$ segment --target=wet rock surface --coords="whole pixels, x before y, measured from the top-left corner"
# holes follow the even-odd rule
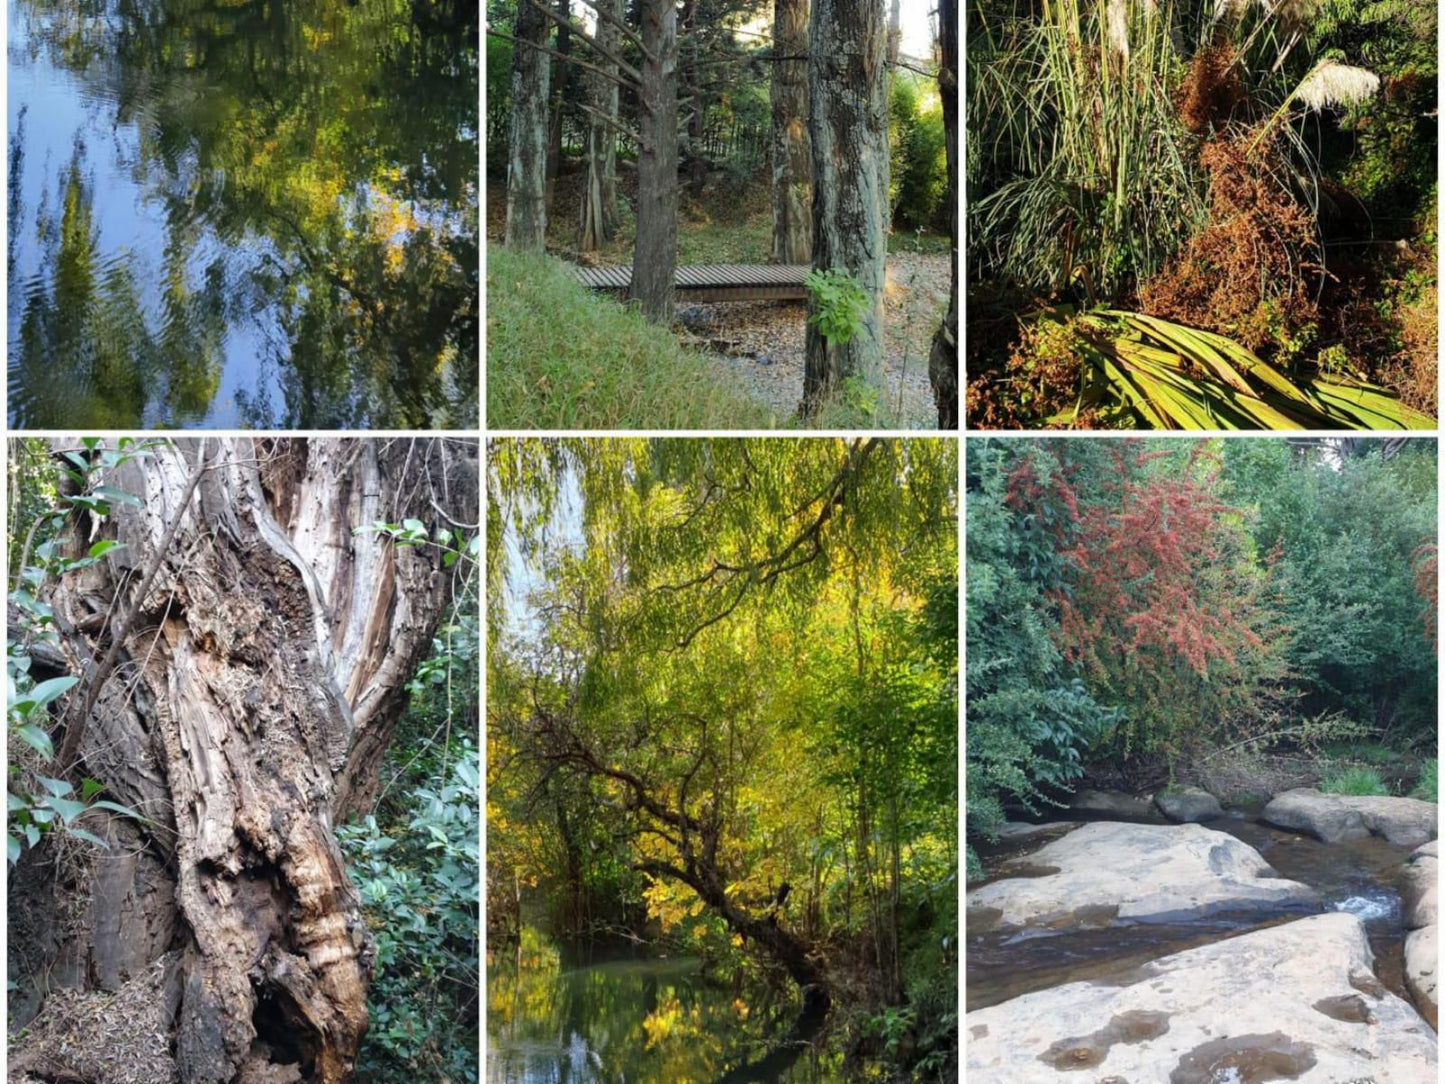
[[[972,1079],[1035,1082],[1063,1079],[1214,1084],[1218,1081],[1300,1080],[1312,1084],[1335,1084],[1351,1080],[1412,1084],[1436,1081],[1435,1035],[1411,1005],[1387,991],[1373,976],[1371,953],[1362,922],[1343,912],[1311,916],[1154,960],[1125,983],[1072,982],[967,1013],[967,1070]]]
[[[1312,911],[1319,907],[1318,893],[1305,884],[1282,878],[1254,849],[1233,836],[1194,824],[1160,825],[1099,822],[1087,824],[1027,855],[1033,876],[1005,877],[972,890],[967,897],[969,934],[1010,927],[1062,929],[1109,925],[1119,922],[1176,922],[1226,913]],[[1037,876],[1036,870],[1052,866],[1057,872]]]
[[[1100,816],[1116,817],[1156,823],[1161,819],[1150,797],[1142,797],[1113,791],[1093,790],[1080,790],[1070,799],[1069,808],[1076,812]]]

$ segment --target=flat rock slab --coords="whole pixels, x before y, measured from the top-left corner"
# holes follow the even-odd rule
[[[1085,825],[1028,855],[1029,876],[998,880],[967,893],[969,932],[976,933],[999,927],[1051,927],[1098,926],[1127,921],[1180,921],[1221,913],[1249,913],[1317,908],[1319,895],[1307,885],[1280,878],[1253,848],[1233,836],[1195,824],[1163,825],[1098,822]]]
[[[1414,799],[1397,797],[1360,797],[1325,794],[1312,788],[1298,788],[1276,795],[1261,813],[1262,819],[1279,827],[1308,833],[1328,843],[1365,838],[1372,834],[1381,836],[1391,843],[1403,846],[1418,846],[1437,837],[1437,804]]]
[[[1306,918],[1162,958],[1142,968],[1139,977],[1125,985],[1081,981],[1030,994],[965,1015],[967,1076],[972,1079],[1026,1084],[1124,1082],[1131,1084],[1213,1084],[1217,1082],[1287,1080],[1315,1084],[1373,1081],[1377,1084],[1436,1084],[1436,1037],[1414,1008],[1385,989],[1373,975],[1371,953],[1363,924],[1353,914],[1331,913]]]
[[[995,829],[999,840],[1005,842],[1013,842],[1048,833],[1058,833],[1077,827],[1080,822],[1068,821],[1037,824],[1022,822],[1006,822]]]

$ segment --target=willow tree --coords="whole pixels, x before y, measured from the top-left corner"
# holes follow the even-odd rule
[[[528,0],[518,0],[513,54],[512,113],[507,174],[507,204],[504,242],[508,248],[539,252],[545,251],[547,217],[548,110],[550,95],[550,67],[546,56],[549,25],[546,11]]]
[[[958,363],[958,272],[959,266],[957,204],[958,159],[957,56],[958,41],[957,0],[939,0],[941,62],[938,79],[945,126],[951,241],[951,270],[949,307],[931,345],[929,360],[929,375],[938,413],[938,428],[957,429],[959,412]]]
[[[606,818],[608,847],[625,840],[632,869],[647,882],[648,904],[666,926],[670,916],[708,912],[792,978],[810,1015],[828,1006],[832,989],[822,929],[812,919],[824,896],[820,884],[799,885],[798,921],[779,911],[788,894],[769,878],[780,867],[774,846],[754,830],[759,820],[787,815],[815,825],[828,813],[821,761],[799,755],[799,728],[826,729],[827,705],[832,674],[818,663],[825,638],[851,661],[854,633],[866,610],[887,610],[943,577],[956,581],[956,446],[944,441],[719,439],[678,441],[610,440],[494,443],[489,464],[489,533],[535,562],[541,573],[520,623],[494,629],[491,671],[497,676],[489,727],[503,735],[511,771],[527,770],[535,816],[558,786],[587,784],[589,816]],[[521,571],[498,557],[489,570],[491,598],[507,595],[502,580]]]
[[[883,293],[885,274],[889,158],[886,83],[886,26],[880,0],[814,0],[810,28],[809,55],[810,128],[812,145],[813,222],[812,263],[815,270],[849,272],[866,296],[851,336],[826,336],[819,323],[821,299],[816,292],[809,302],[802,413],[811,415],[850,376],[869,378],[881,370],[884,342]]]
[[[771,101],[772,241],[770,260],[782,264],[806,264],[812,252],[812,182],[811,144],[808,132],[808,0],[775,0],[772,38],[773,58],[770,97]]]
[[[334,836],[333,827],[377,800],[380,764],[407,698],[405,684],[428,651],[460,566],[431,540],[470,529],[478,513],[476,443],[441,439],[353,440],[208,438],[178,441],[96,475],[93,448],[57,441],[55,457],[67,473],[43,562],[63,575],[36,575],[58,636],[33,642],[36,677],[67,673],[78,681],[54,706],[52,774],[84,793],[83,780],[98,780],[115,802],[141,816],[87,814],[85,824],[109,849],[64,850],[65,837],[47,835],[21,854],[10,879],[11,1005],[28,1021],[51,991],[68,990],[71,1006],[94,990],[120,994],[148,978],[169,1075],[184,1083],[348,1081],[368,1019],[366,995],[374,949]],[[27,1051],[25,1041],[11,1046],[11,1065],[30,1064],[49,1079],[82,1079],[51,1050]],[[99,1035],[102,1055],[121,1039]],[[396,529],[356,533],[379,522]]]

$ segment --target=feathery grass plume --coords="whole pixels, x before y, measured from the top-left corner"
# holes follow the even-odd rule
[[[1130,53],[1128,34],[1128,0],[1107,0],[1107,27],[1109,42],[1114,51],[1122,60],[1127,61]]]
[[[1330,58],[1319,62],[1300,83],[1291,97],[1315,112],[1333,106],[1359,105],[1379,91],[1380,78],[1369,70],[1342,64]]]

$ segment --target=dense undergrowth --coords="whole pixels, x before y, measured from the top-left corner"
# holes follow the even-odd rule
[[[1318,786],[1341,793],[1391,793],[1435,799],[1436,710],[1435,604],[1436,442],[1230,440],[1094,442],[991,439],[970,447],[967,465],[967,820],[971,843],[986,838],[1008,817],[1046,815],[1083,780],[1144,794],[1173,783],[1199,783],[1232,805],[1257,805],[1290,786]]]
[[[1009,0],[972,0],[968,41],[970,331],[968,404],[972,422],[980,426],[1195,427],[1189,410],[1170,411],[1177,397],[1195,390],[1210,404],[1231,404],[1228,374],[1215,388],[1199,378],[1219,375],[1169,347],[1141,359],[1137,329],[1054,319],[1058,310],[1124,309],[1221,335],[1309,392],[1311,378],[1380,387],[1401,405],[1333,419],[1334,428],[1403,428],[1436,413],[1435,226],[1436,9],[1392,0],[1310,0],[1276,5],[1143,0],[1061,0],[1040,6]],[[1242,428],[1320,428],[1312,423],[1245,402]]]
[[[468,577],[468,588],[450,618],[436,634],[431,653],[408,684],[409,703],[382,768],[383,789],[370,814],[337,829],[337,837],[369,922],[375,955],[368,1005],[370,1020],[356,1067],[360,1078],[380,1084],[406,1084],[421,1079],[477,1084],[479,1068],[477,1033],[480,1013],[480,876],[478,851],[480,755],[472,736],[478,732],[479,630],[474,577]]]

